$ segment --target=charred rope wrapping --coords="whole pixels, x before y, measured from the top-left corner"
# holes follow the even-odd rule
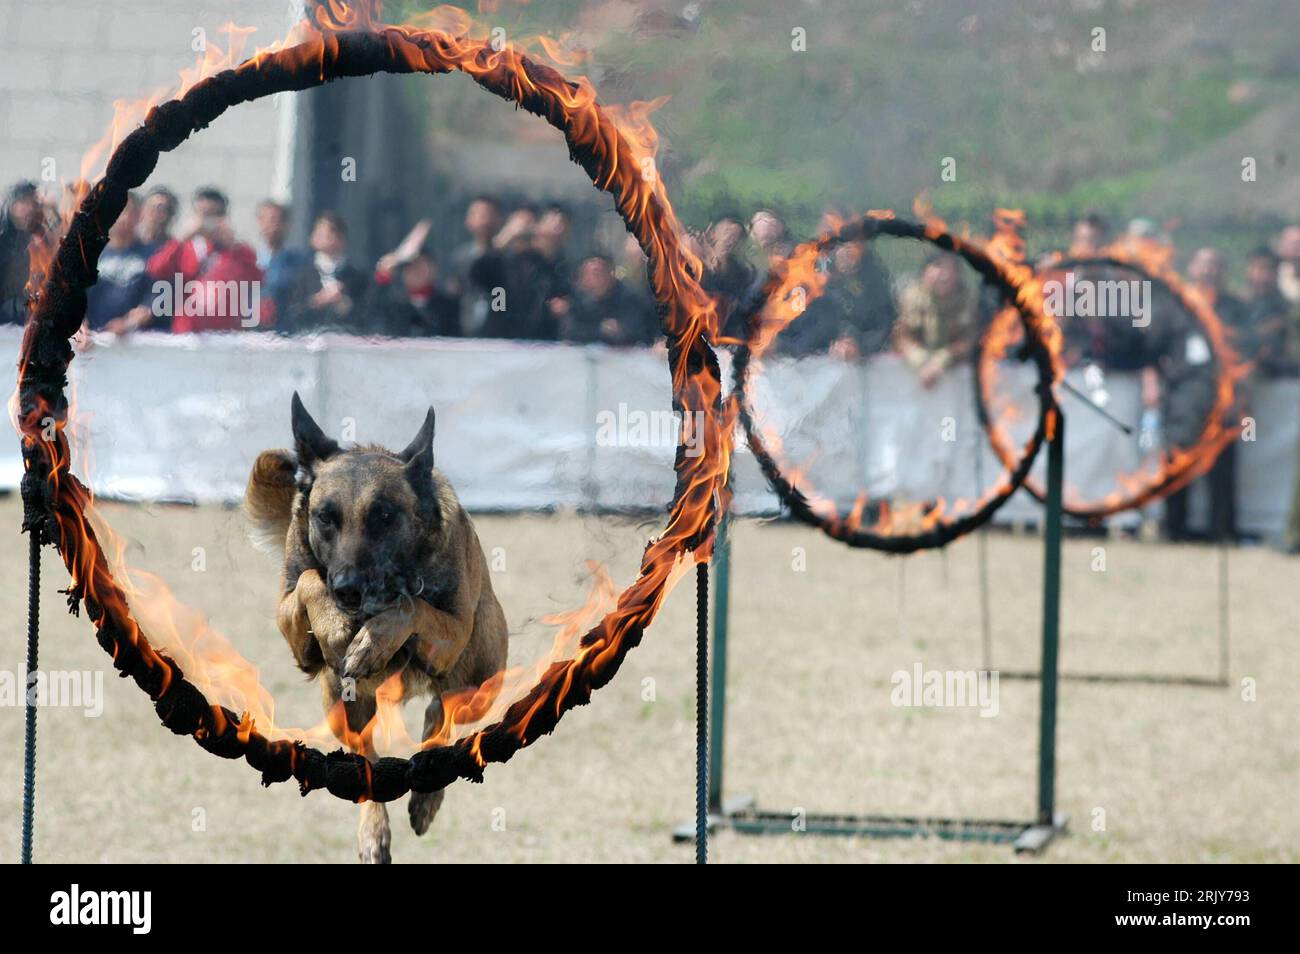
[[[145,183],[160,158],[230,107],[277,92],[306,89],[340,78],[385,73],[468,71],[482,87],[545,119],[564,133],[572,157],[600,189],[610,192],[622,217],[649,256],[656,288],[674,376],[673,405],[680,412],[702,412],[720,429],[721,409],[718,362],[701,323],[688,310],[681,289],[697,287],[677,246],[676,221],[656,190],[639,175],[618,177],[618,170],[639,168],[631,145],[599,106],[574,120],[564,102],[580,90],[555,70],[513,53],[503,56],[485,43],[461,41],[440,32],[388,28],[376,31],[327,32],[297,46],[271,52],[200,81],[181,97],[156,107],[115,149],[103,178],[90,188],[72,219],[33,304],[20,359],[19,396],[24,458],[30,474],[37,475],[52,518],[46,525],[73,579],[68,598],[73,612],[84,601],[99,642],[123,677],[131,677],[153,700],[163,724],[222,758],[244,758],[270,784],[296,778],[303,794],[322,788],[343,799],[389,801],[410,791],[433,792],[460,778],[481,781],[486,763],[503,761],[554,728],[566,710],[589,702],[591,692],[607,684],[654,617],[670,576],[663,557],[681,556],[712,541],[721,468],[714,465],[724,441],[706,442],[704,455],[691,456],[679,445],[675,463],[677,480],[665,537],[648,545],[640,576],[618,600],[618,609],[585,635],[577,658],[554,663],[536,686],[507,710],[501,721],[449,745],[425,749],[408,759],[384,758],[372,763],[360,754],[341,751],[325,754],[296,741],[267,739],[233,710],[211,704],[171,658],[152,647],[134,619],[86,516],[90,492],[70,471],[66,423],[66,372],[73,355],[68,339],[80,328],[86,308],[86,289],[96,281],[96,263],[129,192]],[[58,423],[51,441],[41,437],[49,419]],[[708,513],[698,526],[684,515]]]
[[[1063,512],[1076,518],[1094,521],[1126,511],[1140,509],[1177,491],[1208,470],[1237,431],[1219,426],[1235,403],[1232,368],[1237,358],[1228,344],[1222,324],[1213,308],[1192,298],[1186,287],[1175,273],[1157,274],[1134,259],[1104,253],[1090,256],[1070,255],[1052,262],[1050,267],[1055,270],[1082,267],[1099,267],[1131,271],[1171,297],[1205,332],[1216,377],[1216,397],[1198,436],[1191,446],[1199,448],[1201,453],[1179,455],[1177,461],[1160,469],[1155,478],[1139,482],[1134,489],[1096,503],[1084,505],[1063,503]],[[979,418],[995,452],[1006,465],[1011,458],[1012,452],[993,427],[986,402],[986,362],[980,359],[976,364],[976,396]],[[1033,478],[1026,478],[1023,483],[1026,490],[1042,504],[1046,500],[1045,491]],[[1087,395],[1078,394],[1081,400],[1088,400]]]
[[[1042,312],[1023,298],[1019,283],[987,254],[945,230],[935,230],[921,223],[895,217],[868,215],[847,222],[814,244],[817,255],[844,242],[873,239],[882,236],[913,239],[959,255],[1007,301],[1014,303],[1025,331],[1028,357],[1035,361],[1039,374],[1036,390],[1039,408],[1036,426],[1019,459],[1007,460],[1008,480],[974,510],[954,519],[939,519],[921,533],[889,534],[853,526],[849,521],[817,512],[804,490],[794,486],[765,442],[750,405],[749,390],[753,359],[762,353],[755,348],[759,338],[761,314],[781,285],[781,276],[774,270],[757,297],[746,305],[746,339],[736,353],[733,364],[733,399],[738,405],[738,414],[750,447],[770,487],[793,517],[850,546],[894,553],[909,553],[942,546],[984,524],[1025,480],[1042,445],[1050,433],[1056,408],[1052,387],[1055,377],[1051,351],[1043,335],[1050,322]]]

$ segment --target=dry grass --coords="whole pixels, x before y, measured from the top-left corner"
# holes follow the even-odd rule
[[[1003,681],[997,718],[980,719],[974,710],[896,708],[889,703],[891,672],[912,667],[972,669],[981,667],[975,541],[900,561],[845,550],[798,526],[742,524],[735,534],[726,786],[729,793],[755,793],[765,807],[1029,817],[1034,807],[1037,683]],[[1232,552],[1233,689],[1061,684],[1058,805],[1071,816],[1072,834],[1052,846],[1044,861],[1296,861],[1300,836],[1295,799],[1300,783],[1296,563],[1269,551]],[[219,760],[161,728],[144,694],[113,676],[87,622],[63,612],[65,573],[51,552],[46,556],[41,663],[47,669],[107,669],[103,717],[60,708],[41,711],[36,855],[48,862],[347,862],[353,860],[356,808],[320,792],[302,800],[292,784],[263,789],[247,765]],[[456,784],[430,836],[417,840],[406,825],[404,802],[393,815],[396,861],[688,861],[691,849],[670,843],[669,830],[693,809],[693,598],[687,585],[673,594],[657,625],[590,707],[568,714],[556,734],[488,772],[485,785]],[[1063,668],[1214,675],[1217,669],[1216,554],[1211,549],[1108,543],[1105,573],[1091,570],[1093,540],[1066,543]],[[319,697],[294,670],[272,622],[275,566],[245,543],[238,513],[217,509],[108,507],[111,521],[131,539],[131,562],[161,572],[182,598],[203,608],[261,670],[288,725],[315,722]],[[515,629],[512,658],[527,659],[548,637],[530,620],[579,601],[583,558],[603,559],[620,582],[629,579],[649,528],[590,517],[484,517],[477,521],[485,547],[505,547],[507,564],[494,580]],[[934,842],[721,834],[712,842],[715,861],[1009,861],[1010,848]],[[1009,669],[1036,666],[1041,548],[1035,538],[989,537],[996,663]],[[22,712],[0,708],[0,857],[17,858]],[[3,558],[3,668],[22,672],[26,553],[15,534]],[[0,525],[17,528],[20,507],[13,496],[0,502]],[[1258,681],[1258,702],[1244,702],[1238,684],[1246,676]],[[206,573],[189,569],[196,545],[208,551]],[[806,549],[806,571],[792,570],[798,546]],[[1091,828],[1097,810],[1105,811],[1105,831]],[[650,679],[656,702],[642,701]],[[201,808],[206,830],[193,830]]]

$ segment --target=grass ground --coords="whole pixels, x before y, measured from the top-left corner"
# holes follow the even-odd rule
[[[798,526],[743,523],[735,530],[726,775],[728,794],[754,793],[765,807],[1029,817],[1034,807],[1037,683],[1002,681],[996,718],[981,718],[975,709],[897,708],[889,702],[895,670],[981,668],[977,544],[963,539],[947,551],[898,560],[847,551]],[[1297,562],[1262,549],[1231,553],[1232,689],[1063,683],[1060,691],[1058,804],[1071,818],[1071,832],[1041,860],[1085,862],[1296,861],[1300,856],[1300,751],[1294,743],[1300,719],[1300,596],[1293,585]],[[99,719],[69,708],[41,710],[36,857],[47,862],[350,862],[354,856],[356,808],[320,792],[303,800],[291,784],[264,789],[246,764],[219,760],[162,728],[142,692],[114,676],[86,621],[68,616],[58,593],[67,576],[52,552],[45,557],[41,659],[44,669],[105,670],[105,706]],[[672,595],[658,622],[591,706],[566,715],[556,734],[488,772],[484,785],[455,784],[430,835],[418,840],[406,825],[403,804],[394,813],[394,857],[397,862],[689,861],[691,852],[668,837],[693,807],[693,598],[686,585]],[[1215,550],[1073,539],[1065,547],[1062,669],[1214,675],[1218,667]],[[218,508],[105,507],[110,521],[128,540],[130,562],[158,571],[260,667],[286,724],[312,724],[319,716],[317,692],[294,671],[273,622],[275,565],[245,543],[239,513]],[[606,519],[564,515],[478,518],[485,548],[504,547],[505,569],[493,578],[513,629],[512,660],[527,660],[550,640],[536,618],[579,602],[584,558],[605,561],[618,581],[627,581],[650,528]],[[934,842],[721,834],[711,844],[715,861],[1012,861],[1010,848]],[[995,663],[1009,670],[1036,666],[1041,547],[1034,537],[993,534],[988,539]],[[0,707],[0,858],[17,859],[23,710]],[[16,536],[0,557],[6,584],[0,591],[0,668],[22,675],[26,552]],[[17,527],[21,506],[13,496],[0,501],[0,526]],[[208,553],[205,573],[190,569],[196,545]],[[1256,702],[1242,698],[1245,679],[1254,680]],[[1096,546],[1105,546],[1105,571],[1096,571]]]

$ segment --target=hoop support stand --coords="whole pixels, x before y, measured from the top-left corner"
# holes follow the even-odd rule
[[[1043,680],[1040,705],[1036,816],[1033,821],[1023,821],[877,814],[800,813],[759,809],[751,796],[723,798],[723,785],[730,545],[729,519],[722,522],[715,547],[714,637],[712,655],[712,705],[710,709],[710,777],[708,831],[727,829],[743,834],[790,834],[841,835],[880,838],[909,838],[932,837],[943,840],[1011,844],[1017,852],[1040,854],[1056,836],[1065,832],[1068,818],[1055,809],[1057,677],[1060,624],[1061,554],[1064,472],[1064,416],[1057,405],[1054,431],[1049,436],[1043,592],[1042,645]],[[694,822],[673,829],[674,841],[692,841],[695,836]]]

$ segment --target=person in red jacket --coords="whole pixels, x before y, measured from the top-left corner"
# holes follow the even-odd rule
[[[179,238],[169,240],[150,257],[147,269],[153,282],[151,307],[157,320],[170,317],[172,332],[222,331],[263,328],[273,321],[273,304],[261,295],[262,272],[251,247],[236,240],[227,217],[228,202],[223,192],[206,186],[195,192],[192,201],[192,223]]]

